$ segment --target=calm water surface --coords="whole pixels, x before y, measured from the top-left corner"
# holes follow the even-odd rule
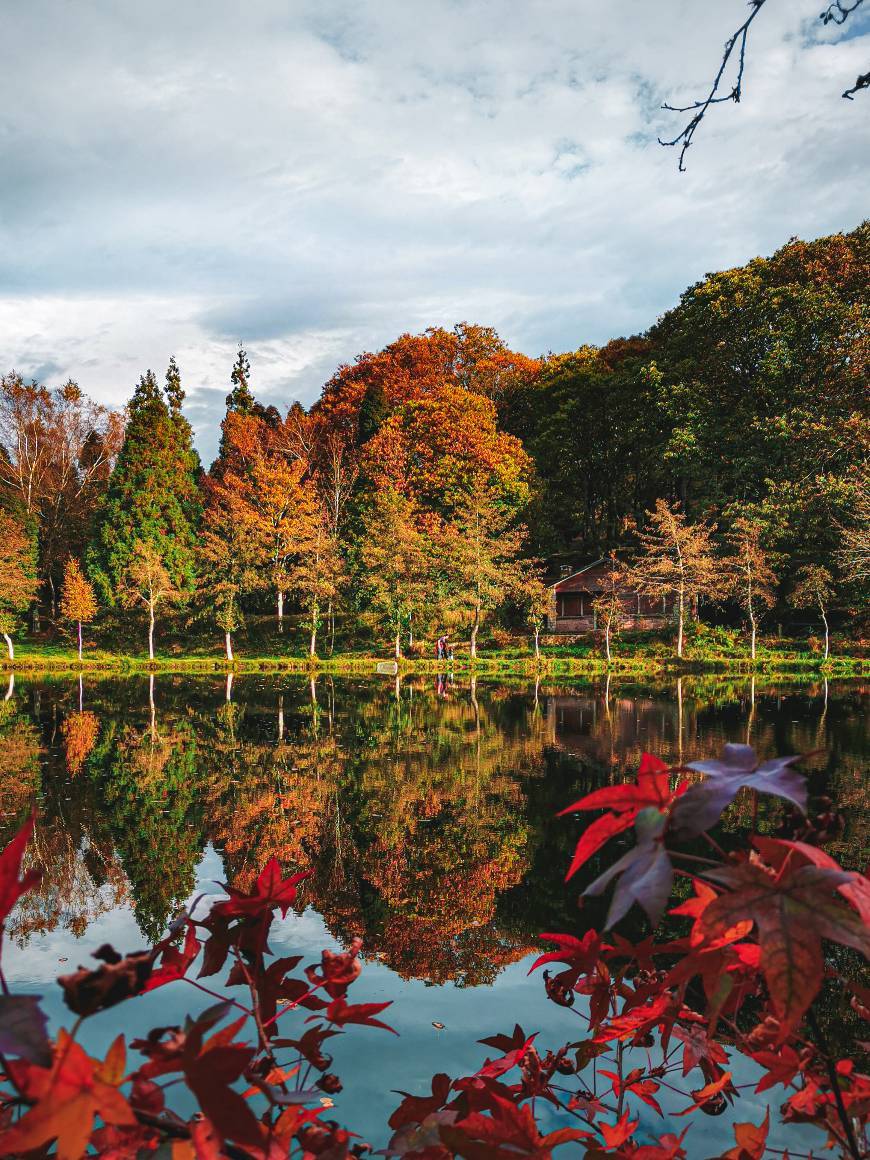
[[[360,934],[366,943],[366,969],[351,995],[356,1001],[395,1000],[387,1018],[401,1038],[362,1028],[337,1041],[336,1068],[349,1083],[337,1100],[341,1120],[380,1146],[396,1089],[422,1091],[438,1069],[456,1075],[480,1065],[486,1052],[474,1040],[520,1023],[553,1047],[577,1035],[571,1016],[546,1001],[540,979],[526,976],[539,931],[583,931],[596,916],[577,912],[581,882],[563,883],[579,822],[554,815],[582,793],[633,772],[643,749],[673,761],[717,754],[725,741],[751,741],[762,754],[810,752],[811,791],[832,796],[846,815],[846,833],[833,851],[846,865],[863,866],[870,846],[866,787],[867,687],[846,682],[797,685],[703,678],[647,687],[620,681],[537,687],[442,680],[271,679],[242,676],[228,688],[222,679],[141,678],[33,683],[19,680],[0,710],[0,838],[6,841],[35,802],[40,813],[34,850],[45,871],[43,884],[10,919],[4,965],[16,989],[41,993],[54,1021],[69,1020],[53,979],[79,965],[104,941],[127,952],[158,936],[170,915],[192,895],[225,880],[246,888],[272,853],[287,867],[313,867],[297,912],[277,927],[275,953],[303,953],[308,961]],[[186,984],[176,984],[89,1021],[87,1045],[96,1051],[106,1047],[122,1023],[130,1036],[209,1004]],[[724,1120],[703,1123],[704,1147],[733,1140]],[[739,808],[727,825],[741,824]]]

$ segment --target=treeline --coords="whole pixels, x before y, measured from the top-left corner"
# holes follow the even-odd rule
[[[222,633],[228,658],[243,617],[273,608],[277,632],[283,632],[286,609],[303,616],[310,654],[333,639],[336,614],[400,652],[411,641],[447,632],[466,638],[474,656],[481,627],[501,620],[539,630],[549,608],[544,566],[580,564],[614,552],[610,589],[597,602],[607,637],[621,626],[619,593],[625,585],[671,599],[681,651],[684,624],[706,599],[741,610],[754,642],[760,616],[776,606],[815,607],[827,629],[827,611],[860,612],[867,598],[868,301],[870,224],[848,234],[786,246],[771,258],[707,277],[644,335],[534,360],[510,350],[492,329],[465,324],[406,336],[337,370],[310,411],[294,403],[285,415],[256,401],[244,349],[232,369],[218,456],[205,472],[193,447],[179,368],[172,360],[162,384],[150,371],[141,378],[123,417],[91,403],[73,382],[56,391],[9,374],[0,388],[0,628],[9,640],[26,613],[81,628],[106,609],[115,617],[136,606],[146,615],[151,656],[156,624],[171,609],[178,622],[209,621]]]

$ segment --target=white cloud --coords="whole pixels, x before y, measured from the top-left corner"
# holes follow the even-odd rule
[[[101,398],[121,403],[144,368],[161,369],[172,351],[182,363],[201,435],[220,414],[235,343],[249,343],[257,387],[269,401],[312,400],[334,365],[410,329],[467,318],[491,324],[529,354],[644,328],[703,272],[771,251],[793,234],[809,236],[854,226],[864,214],[870,123],[860,99],[850,105],[838,95],[870,61],[870,22],[855,23],[846,41],[817,24],[818,0],[773,1],[756,22],[742,104],[714,109],[689,157],[689,174],[676,173],[676,155],[655,144],[656,133],[673,131],[674,120],[658,110],[662,99],[698,97],[715,69],[721,44],[744,12],[740,0],[701,5],[698,0],[623,0],[617,7],[588,0],[360,0],[232,2],[68,5],[56,0],[34,0],[6,11],[6,33],[15,46],[0,81],[0,365],[73,376]]]

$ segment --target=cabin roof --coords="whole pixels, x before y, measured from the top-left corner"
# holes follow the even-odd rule
[[[567,575],[559,577],[554,583],[548,586],[550,590],[555,590],[561,585],[601,564],[606,562],[604,557],[595,560],[581,568]]]

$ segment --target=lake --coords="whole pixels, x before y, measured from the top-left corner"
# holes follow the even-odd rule
[[[297,909],[275,928],[274,953],[302,953],[309,962],[360,934],[367,962],[351,1001],[395,1000],[385,1017],[401,1037],[359,1027],[337,1043],[336,1069],[348,1083],[336,1102],[341,1121],[382,1147],[396,1088],[422,1093],[439,1069],[456,1075],[479,1066],[487,1052],[474,1041],[519,1023],[554,1048],[577,1033],[563,1010],[547,1002],[539,976],[526,977],[541,931],[581,932],[604,912],[577,907],[584,881],[563,882],[581,823],[555,814],[590,789],[633,773],[644,749],[673,762],[718,754],[725,741],[750,741],[764,755],[806,752],[812,793],[829,795],[845,815],[845,832],[829,850],[846,866],[863,868],[870,842],[866,786],[868,687],[857,683],[698,678],[644,685],[621,678],[533,686],[463,678],[355,679],[254,677],[193,679],[161,676],[109,680],[17,680],[0,709],[0,839],[7,842],[34,802],[40,810],[34,848],[45,879],[10,918],[3,966],[14,988],[42,994],[53,1021],[71,1021],[53,979],[83,963],[105,941],[128,952],[157,937],[179,904],[225,880],[246,888],[273,853],[285,868],[313,868]],[[182,982],[102,1014],[87,1024],[86,1046],[102,1051],[123,1025],[129,1037],[212,1002]],[[703,1123],[705,1148],[734,1143],[724,1118]],[[643,919],[632,914],[627,927],[640,931]],[[741,825],[739,805],[725,825]],[[664,1131],[651,1113],[650,1130]]]

